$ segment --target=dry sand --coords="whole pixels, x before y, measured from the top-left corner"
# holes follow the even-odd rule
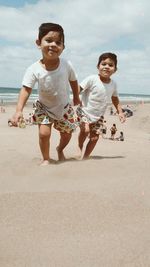
[[[77,141],[78,129],[73,135],[72,139],[65,152],[68,161],[43,167],[39,166],[41,156],[38,144],[38,131],[37,126],[28,126],[24,129],[8,127],[7,123],[8,119],[14,112],[15,106],[6,106],[6,113],[0,113],[0,189],[0,267],[129,267],[146,267],[150,266],[150,169],[150,104],[138,104],[133,117],[128,118],[125,124],[121,124],[117,116],[110,116],[108,111],[106,115],[108,130],[107,139],[100,139],[89,160],[80,161],[73,158],[77,153]],[[125,137],[125,142],[109,140],[111,123],[116,123],[118,130],[116,137],[123,130]],[[51,141],[51,157],[57,161],[56,147],[59,137],[57,131],[53,130]],[[23,110],[26,117],[31,110],[30,105]]]

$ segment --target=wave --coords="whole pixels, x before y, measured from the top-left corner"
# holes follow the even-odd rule
[[[17,102],[20,89],[21,88],[14,88],[4,87],[0,87],[0,101],[1,103],[10,102],[10,103]],[[120,93],[119,96],[121,102],[135,102],[135,103],[140,101],[149,102],[150,102],[150,95],[140,94],[132,94]],[[34,102],[37,98],[38,100],[38,93],[37,89],[33,89],[31,94],[28,100],[28,102]],[[72,99],[72,95],[71,93],[71,97]]]

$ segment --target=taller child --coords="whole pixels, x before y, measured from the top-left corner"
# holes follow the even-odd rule
[[[42,58],[27,68],[22,83],[22,88],[21,88],[15,113],[11,120],[13,125],[17,126],[18,122],[22,116],[23,109],[35,84],[38,83],[38,90],[39,100],[36,102],[34,116],[34,122],[39,125],[39,143],[43,159],[41,164],[45,165],[49,164],[50,160],[49,149],[50,151],[50,142],[52,123],[60,133],[60,141],[57,147],[58,159],[62,161],[65,157],[63,151],[71,139],[72,133],[75,128],[74,112],[72,106],[70,105],[69,90],[69,83],[73,93],[73,101],[74,105],[80,104],[77,78],[74,70],[70,62],[60,57],[65,47],[64,42],[64,30],[59,24],[51,23],[44,23],[40,25],[39,30],[38,38],[36,41],[37,46],[41,49]]]

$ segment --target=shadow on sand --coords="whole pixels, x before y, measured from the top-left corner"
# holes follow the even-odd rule
[[[76,157],[67,158],[65,161],[57,161],[57,164],[60,164],[68,162],[79,162],[91,160],[95,160],[110,159],[117,159],[122,158],[122,159],[126,157],[122,156],[100,156],[97,155],[93,156],[88,157],[90,158],[84,159],[83,159]]]
[[[124,156],[92,156],[88,159],[93,159],[97,160],[104,159],[112,159],[125,158]]]

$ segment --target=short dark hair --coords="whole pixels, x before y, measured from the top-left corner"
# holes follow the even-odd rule
[[[102,60],[104,60],[108,58],[112,59],[115,65],[116,70],[117,68],[117,58],[116,54],[109,52],[108,52],[101,54],[99,57],[99,58],[97,66],[98,68]]]
[[[64,35],[64,31],[61,25],[54,23],[42,23],[39,28],[39,33],[38,38],[40,42],[41,40],[47,33],[51,31],[55,31],[60,33],[60,37],[62,38],[63,42],[64,45],[64,38],[65,40]]]

